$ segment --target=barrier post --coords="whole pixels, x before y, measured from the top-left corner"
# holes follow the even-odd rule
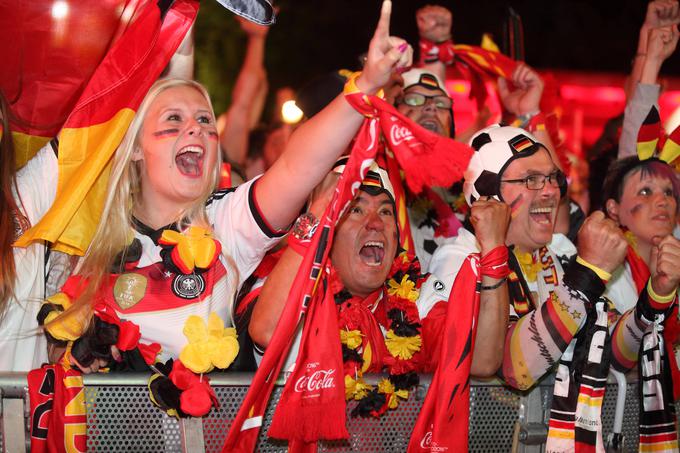
[[[20,398],[5,398],[0,388],[1,405],[0,408],[0,416],[2,420],[2,443],[4,451],[9,453],[26,452],[26,442],[24,412],[24,400]]]
[[[541,386],[537,386],[527,394],[521,397],[518,421],[519,429],[517,439],[519,443],[516,447],[516,451],[522,453],[540,453],[547,439],[548,430],[545,419],[546,415],[546,410],[542,396]]]
[[[182,451],[186,453],[198,453],[205,452],[204,436],[203,429],[203,418],[191,417],[189,418],[184,418],[180,420],[180,427],[182,446]]]

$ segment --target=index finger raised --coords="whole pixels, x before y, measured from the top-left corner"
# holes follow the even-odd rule
[[[391,0],[383,0],[381,9],[380,18],[375,30],[374,36],[380,36],[389,37],[389,29],[391,16],[392,2]]]

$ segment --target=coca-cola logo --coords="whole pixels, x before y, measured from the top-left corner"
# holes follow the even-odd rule
[[[428,431],[423,438],[420,443],[420,447],[424,449],[429,449],[432,439],[432,431]]]
[[[406,141],[413,139],[413,135],[409,129],[400,126],[395,124],[391,126],[390,133],[390,139],[393,145],[398,145]]]
[[[296,382],[294,388],[295,392],[312,392],[335,387],[334,380],[335,369],[330,369],[328,370],[318,370],[311,374],[300,377]]]
[[[446,452],[448,449],[448,447],[439,446],[437,443],[432,440],[433,435],[431,430],[425,434],[420,443],[420,446],[422,449],[430,451],[431,453],[435,453]]]

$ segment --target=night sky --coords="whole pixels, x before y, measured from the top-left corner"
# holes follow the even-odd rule
[[[630,61],[636,50],[638,32],[646,11],[646,2],[629,0],[549,1],[524,0],[512,1],[473,0],[442,2],[411,0],[393,0],[392,33],[403,37],[414,45],[418,43],[414,11],[428,3],[445,5],[453,11],[453,37],[456,42],[478,45],[483,32],[490,32],[501,46],[503,25],[510,5],[522,18],[524,26],[526,62],[540,69],[562,69],[625,73],[629,71]],[[279,0],[280,14],[268,37],[266,64],[272,89],[288,84],[297,89],[315,75],[342,67],[355,68],[358,55],[365,51],[379,14],[380,0]],[[203,0],[199,14],[197,37],[197,78],[209,86],[219,112],[226,104],[230,88],[242,59],[244,39],[230,13],[215,2]],[[680,58],[675,54],[661,71],[669,75],[680,75]]]

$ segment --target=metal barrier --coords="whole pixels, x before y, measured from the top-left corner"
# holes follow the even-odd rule
[[[87,451],[164,452],[219,452],[229,427],[247,391],[252,375],[245,373],[229,373],[211,376],[211,381],[222,406],[204,418],[179,421],[166,415],[150,402],[146,385],[148,378],[147,374],[99,374],[85,376],[88,431]],[[533,391],[523,395],[509,390],[497,381],[472,381],[470,399],[470,452],[541,452],[546,436],[552,386],[552,379],[547,379]],[[348,418],[349,440],[319,443],[319,452],[405,452],[410,436],[432,376],[422,375],[420,385],[407,401],[378,419]],[[25,373],[0,373],[1,407],[0,451],[17,452],[28,451],[28,406]],[[638,406],[635,382],[628,386],[623,430],[626,440],[625,451],[637,452],[638,420]],[[257,452],[287,452],[286,444],[266,437],[275,405],[283,388],[278,385],[270,402],[257,448]],[[617,386],[609,383],[602,410],[605,439],[613,424]],[[378,376],[370,376],[369,381],[375,382]],[[348,414],[354,404],[348,403]]]

